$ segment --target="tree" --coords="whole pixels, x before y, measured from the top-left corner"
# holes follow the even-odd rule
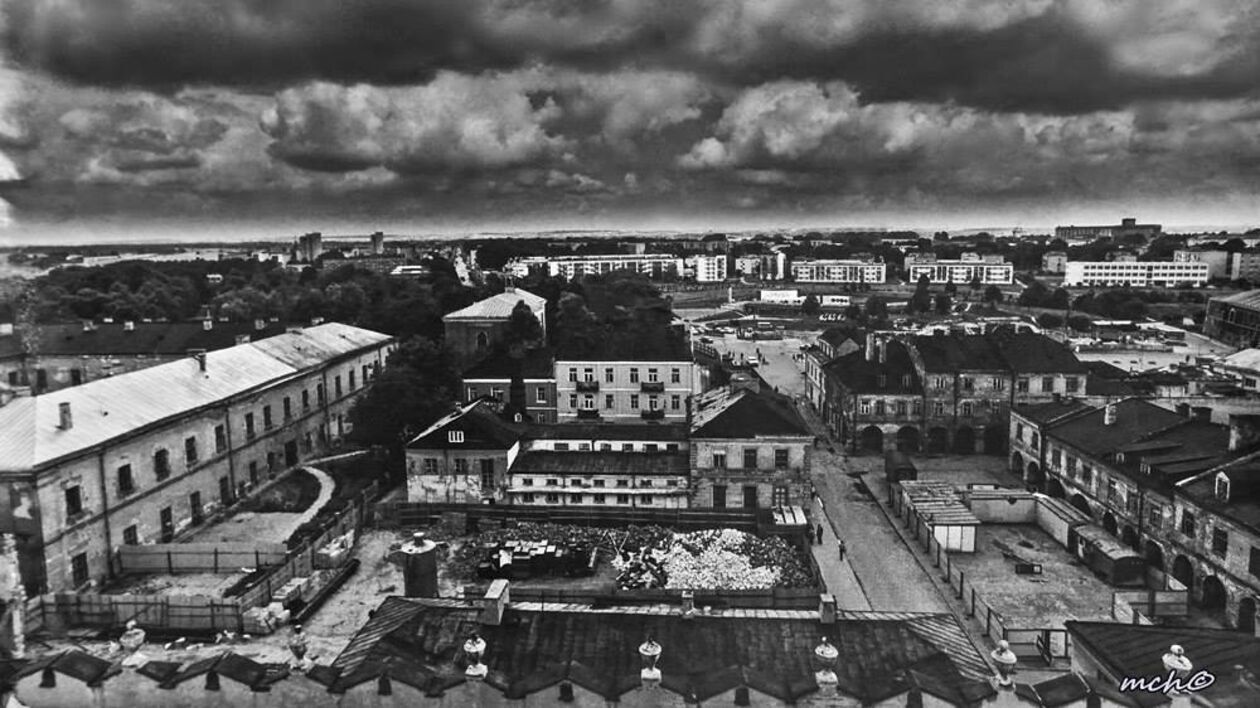
[[[384,445],[400,451],[408,434],[418,433],[453,408],[458,387],[458,377],[446,351],[432,340],[417,336],[406,339],[390,357],[384,370],[377,376],[368,392],[356,402],[349,415],[353,428],[350,439],[364,445]]]
[[[1037,323],[1042,327],[1046,329],[1054,329],[1061,328],[1064,324],[1064,318],[1059,315],[1051,313],[1043,313],[1037,317]]]
[[[914,294],[911,296],[908,309],[912,312],[928,312],[931,308],[930,278],[925,274],[920,276],[917,282]]]
[[[937,314],[945,315],[950,313],[952,309],[952,299],[948,293],[938,293],[935,298],[935,310]]]
[[[952,279],[951,279],[946,282],[944,289],[946,294],[950,296],[951,298],[956,296],[958,290],[957,286]]]
[[[1071,315],[1067,320],[1067,325],[1073,330],[1079,332],[1088,332],[1092,330],[1093,326],[1093,322],[1089,317],[1082,315]]]
[[[1067,310],[1070,306],[1070,294],[1065,288],[1057,288],[1052,293],[1046,306],[1051,308]]]
[[[866,315],[873,320],[881,320],[886,319],[888,314],[887,303],[883,297],[877,295],[869,297],[866,301],[865,306]]]
[[[969,286],[970,290],[974,293],[980,290],[982,286],[982,283],[979,275],[977,273],[969,282]]]
[[[996,285],[989,285],[984,292],[984,300],[992,307],[996,307],[996,305],[1004,300],[1004,295],[1000,288]]]
[[[542,326],[537,317],[526,303],[521,299],[513,308],[504,333],[503,342],[510,348],[516,345],[531,346],[540,343],[543,337]]]
[[[801,310],[804,315],[812,317],[818,315],[821,309],[821,304],[816,294],[810,293],[806,297],[801,307]]]

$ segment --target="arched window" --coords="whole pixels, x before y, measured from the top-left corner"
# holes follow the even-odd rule
[[[485,332],[479,332],[476,339],[477,343],[477,349],[480,351],[487,349],[489,345],[488,336]]]

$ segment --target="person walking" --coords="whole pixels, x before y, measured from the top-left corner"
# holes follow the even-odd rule
[[[817,545],[822,545],[823,541],[823,526],[819,523],[816,528],[816,541]]]
[[[846,551],[846,545],[843,540],[839,540],[838,550],[839,554],[839,559],[842,563],[845,557]]]

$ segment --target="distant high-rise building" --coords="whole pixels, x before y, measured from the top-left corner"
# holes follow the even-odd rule
[[[1138,224],[1134,218],[1123,218],[1119,225],[1106,225],[1078,226],[1072,225],[1055,227],[1055,237],[1066,240],[1073,239],[1095,239],[1104,237],[1117,238],[1133,235],[1140,235],[1148,239],[1159,236],[1162,231],[1162,226],[1158,224]]]

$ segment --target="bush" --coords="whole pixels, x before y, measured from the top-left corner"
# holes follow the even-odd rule
[[[1045,313],[1038,316],[1036,320],[1041,327],[1048,329],[1054,329],[1061,328],[1064,324],[1064,318],[1056,314],[1050,313]]]
[[[1067,325],[1073,330],[1079,332],[1088,332],[1092,330],[1092,320],[1084,315],[1073,315],[1067,319]]]

